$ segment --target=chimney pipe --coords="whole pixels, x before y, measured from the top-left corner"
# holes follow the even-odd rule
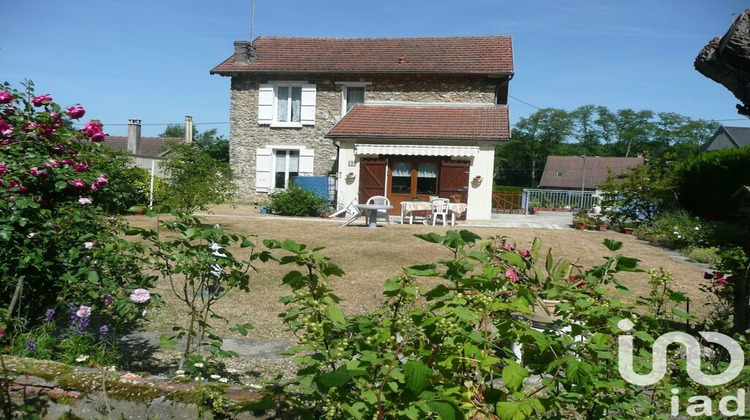
[[[184,129],[185,133],[185,142],[188,143],[192,143],[193,139],[193,128],[192,117],[190,116],[185,116],[185,125]]]
[[[139,153],[141,138],[141,120],[130,119],[128,123],[128,130],[127,149],[128,153],[133,154],[137,154]]]

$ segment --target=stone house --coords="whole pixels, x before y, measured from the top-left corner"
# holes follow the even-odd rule
[[[479,36],[438,38],[308,38],[258,37],[253,42],[239,41],[234,43],[234,54],[211,70],[211,74],[231,77],[230,108],[230,159],[241,198],[259,202],[275,189],[286,188],[294,176],[330,176],[336,179],[336,199],[339,208],[353,200],[364,203],[371,195],[386,195],[394,205],[394,214],[399,212],[398,202],[459,194],[468,206],[466,219],[485,220],[490,218],[495,145],[510,139],[507,99],[509,82],[513,75],[511,38],[506,36]]]

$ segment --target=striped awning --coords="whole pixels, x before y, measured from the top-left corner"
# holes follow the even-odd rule
[[[475,157],[479,154],[479,146],[461,146],[439,145],[400,145],[378,144],[355,144],[355,155],[396,155],[419,156],[452,156]]]

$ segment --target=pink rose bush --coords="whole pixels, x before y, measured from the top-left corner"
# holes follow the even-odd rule
[[[87,113],[79,104],[63,108],[54,102],[51,94],[34,95],[32,82],[25,82],[26,92],[15,91],[8,83],[0,85],[0,216],[0,291],[0,307],[8,308],[12,298],[22,306],[14,309],[14,314],[23,314],[27,318],[13,323],[13,337],[29,335],[28,348],[43,348],[43,343],[33,337],[41,319],[53,324],[54,319],[46,320],[45,315],[72,305],[70,311],[76,333],[87,334],[87,320],[93,318],[106,322],[108,337],[132,328],[142,321],[143,310],[155,300],[152,295],[136,295],[141,304],[130,299],[130,290],[145,290],[153,285],[156,277],[142,273],[143,258],[142,249],[124,238],[126,222],[103,212],[104,207],[119,197],[111,192],[119,184],[108,171],[125,165],[114,166],[115,159],[107,147],[100,143],[106,138],[101,123],[91,122],[76,127],[77,121]],[[50,328],[43,336],[53,336],[61,328]]]

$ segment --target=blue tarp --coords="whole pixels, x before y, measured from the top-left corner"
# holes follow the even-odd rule
[[[294,177],[293,180],[302,188],[314,192],[330,201],[328,181],[328,177],[322,176],[301,176],[299,177]]]

